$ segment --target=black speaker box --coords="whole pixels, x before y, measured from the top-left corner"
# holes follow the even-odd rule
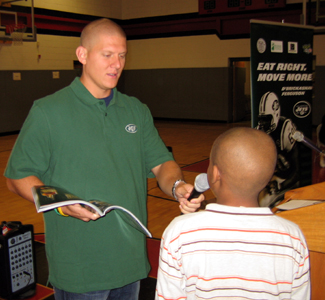
[[[7,299],[22,299],[30,297],[36,292],[36,266],[34,244],[34,238],[33,225],[24,225],[18,221],[13,221],[9,222],[3,221],[1,225],[0,240],[0,297]]]

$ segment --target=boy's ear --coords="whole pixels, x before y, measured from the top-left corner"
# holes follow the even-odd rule
[[[210,178],[211,183],[213,183],[213,184],[219,181],[220,181],[220,176],[221,178],[219,168],[218,169],[217,165],[214,165],[212,168],[212,178]]]
[[[76,55],[78,59],[81,64],[85,64],[86,63],[87,55],[87,49],[84,47],[83,46],[79,46],[76,50]]]

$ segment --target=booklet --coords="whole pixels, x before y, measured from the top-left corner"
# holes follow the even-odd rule
[[[75,195],[65,190],[65,189],[52,186],[43,186],[34,186],[32,189],[34,200],[36,206],[37,212],[42,212],[54,209],[58,207],[75,204],[79,204],[91,211],[96,212],[102,217],[106,215],[109,211],[115,211],[120,218],[133,227],[143,233],[149,237],[153,237],[149,231],[134,214],[125,208],[121,206],[114,205],[101,201],[96,200],[86,201],[81,199]]]
[[[276,207],[277,209],[282,210],[291,210],[299,208],[306,207],[311,205],[318,204],[323,202],[324,204],[324,201],[316,200],[289,200],[289,201],[284,203],[277,206]]]

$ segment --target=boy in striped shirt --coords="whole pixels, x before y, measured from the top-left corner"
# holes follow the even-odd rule
[[[297,225],[276,215],[267,207],[259,207],[258,195],[272,177],[275,167],[277,157],[275,143],[266,133],[252,128],[233,128],[220,135],[213,144],[208,171],[208,179],[210,187],[216,197],[216,203],[209,203],[205,210],[192,214],[188,214],[176,217],[166,229],[162,237],[156,293],[156,299],[294,299],[310,300],[309,254],[304,236]]]

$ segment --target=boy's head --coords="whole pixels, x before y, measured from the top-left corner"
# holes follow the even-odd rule
[[[255,129],[249,128],[239,127],[228,130],[217,138],[212,147],[210,158],[210,164],[208,170],[208,176],[209,184],[216,197],[218,203],[223,204],[237,206],[258,206],[257,198],[259,193],[267,184],[270,180],[274,172],[277,158],[277,152],[274,142],[270,136],[263,132]]]

